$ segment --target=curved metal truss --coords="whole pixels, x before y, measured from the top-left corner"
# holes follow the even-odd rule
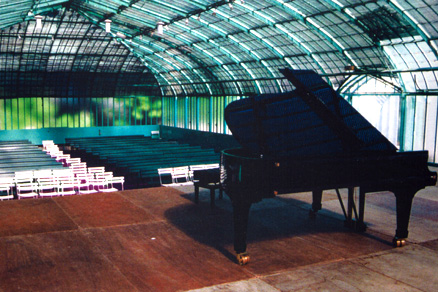
[[[40,94],[44,96],[123,96],[135,94],[139,91],[155,96],[243,96],[287,90],[289,85],[283,81],[278,69],[286,67],[313,69],[324,75],[335,87],[339,87],[350,74],[391,74],[402,78],[400,84],[407,90],[437,90],[438,6],[437,1],[423,0],[278,0],[186,0],[176,1],[154,0],[31,0],[2,0],[0,4],[0,86],[0,97],[16,97]],[[42,18],[42,28],[37,28],[37,18]],[[111,26],[106,33],[107,22]],[[351,68],[354,72],[346,73]]]

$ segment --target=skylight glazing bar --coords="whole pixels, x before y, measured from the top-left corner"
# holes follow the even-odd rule
[[[164,22],[170,22],[172,19],[167,15],[162,14],[155,11],[149,10],[147,10],[141,6],[137,5],[134,5],[132,6],[139,10],[149,15],[151,15],[158,18],[159,19]],[[155,27],[155,23],[154,23],[152,27]]]
[[[182,15],[186,15],[187,11],[186,11],[182,9],[179,6],[172,4],[176,2],[174,2],[154,0],[150,0],[152,1],[150,2],[157,3],[157,5],[164,7],[169,10],[175,13]],[[135,4],[134,6],[136,6]]]
[[[251,27],[246,26],[235,20],[230,19],[230,17],[224,13],[218,10],[217,13],[223,17],[223,19],[229,22],[232,22],[236,24],[241,28],[243,27],[243,31],[245,31],[251,33],[252,33],[252,31],[248,29]],[[276,53],[281,58],[285,57],[280,53],[280,52],[276,50],[274,45],[267,40],[263,38],[260,38],[261,41],[267,44],[269,49]],[[218,45],[217,48],[223,51],[238,63],[241,63],[241,60],[231,52],[228,50]],[[255,56],[256,60],[260,61],[260,58],[249,50],[245,49],[239,41],[235,38],[229,35],[226,37],[228,37],[232,40],[238,45],[243,48],[250,54]],[[212,27],[205,21],[200,21],[201,25],[205,27],[210,28]],[[187,28],[180,24],[179,26],[184,29],[188,29]],[[213,57],[213,55],[203,50],[206,53]],[[194,33],[197,32],[194,30],[188,30]],[[210,43],[216,43],[212,40],[210,40]]]
[[[176,71],[181,72],[182,69],[183,71],[183,67],[188,70],[193,71],[193,68],[186,63],[184,62],[180,62],[180,60],[176,58],[176,56],[170,53],[169,52],[168,50],[159,48],[160,51],[166,54],[167,54],[179,63],[181,66],[180,68],[176,67],[176,64],[167,60],[165,60],[168,64],[175,68],[175,72]],[[124,44],[129,47],[132,45],[135,46],[141,46],[143,49],[143,46],[132,41],[128,41],[128,42],[123,41]],[[152,45],[156,46],[155,45],[154,43],[149,41],[148,44],[152,46]],[[153,50],[151,55],[156,55],[154,50]],[[158,55],[156,56],[158,56],[164,60],[165,59]],[[182,66],[183,63],[186,66]]]
[[[288,3],[287,3],[282,0],[265,0],[265,1],[274,5],[280,8],[284,9],[284,11],[292,15],[296,19],[311,29],[318,32],[333,45],[352,62],[356,62],[350,58],[350,56],[345,54],[345,51],[336,39],[327,32],[316,23],[308,16],[303,13],[299,10]],[[320,64],[318,64],[322,71],[322,72],[327,73]],[[310,55],[314,60],[318,60],[314,56]],[[288,33],[289,37],[292,34]]]
[[[431,48],[434,53],[436,58],[438,58],[438,52],[436,48],[433,44],[430,36],[427,32],[423,27],[423,26],[416,21],[414,17],[412,17],[407,10],[403,8],[401,4],[400,4],[395,0],[388,0],[389,5],[395,10],[406,20],[413,26],[423,39]]]

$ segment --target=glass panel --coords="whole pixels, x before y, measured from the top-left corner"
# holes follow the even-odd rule
[[[437,123],[438,117],[437,113],[438,105],[438,96],[427,96],[427,108],[425,122],[425,133],[424,150],[429,150],[429,158],[431,161],[438,162],[437,156]]]
[[[395,145],[399,146],[398,132],[399,122],[399,96],[367,95],[355,95],[352,99],[352,105],[375,127],[390,141]]]
[[[199,126],[198,130],[205,131],[209,131],[210,127],[210,102],[209,98],[204,97],[200,97],[198,98],[199,108]]]

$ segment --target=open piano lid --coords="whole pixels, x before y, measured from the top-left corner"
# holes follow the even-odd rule
[[[293,91],[279,94],[266,94],[235,101],[229,104],[225,109],[225,119],[229,128],[238,142],[252,154],[273,157],[295,156],[297,157],[337,155],[361,152],[396,152],[397,148],[389,141],[316,73],[310,70],[300,70],[285,69],[280,70],[297,89]]]

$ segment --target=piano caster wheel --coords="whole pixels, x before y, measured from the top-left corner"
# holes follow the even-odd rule
[[[309,218],[312,219],[316,219],[317,213],[317,211],[312,210],[311,208],[309,211]]]
[[[248,253],[246,252],[241,253],[237,254],[236,258],[237,258],[238,263],[242,266],[248,264],[250,260],[250,257]]]
[[[394,238],[393,241],[393,246],[396,247],[402,247],[406,245],[406,240],[403,238]]]

